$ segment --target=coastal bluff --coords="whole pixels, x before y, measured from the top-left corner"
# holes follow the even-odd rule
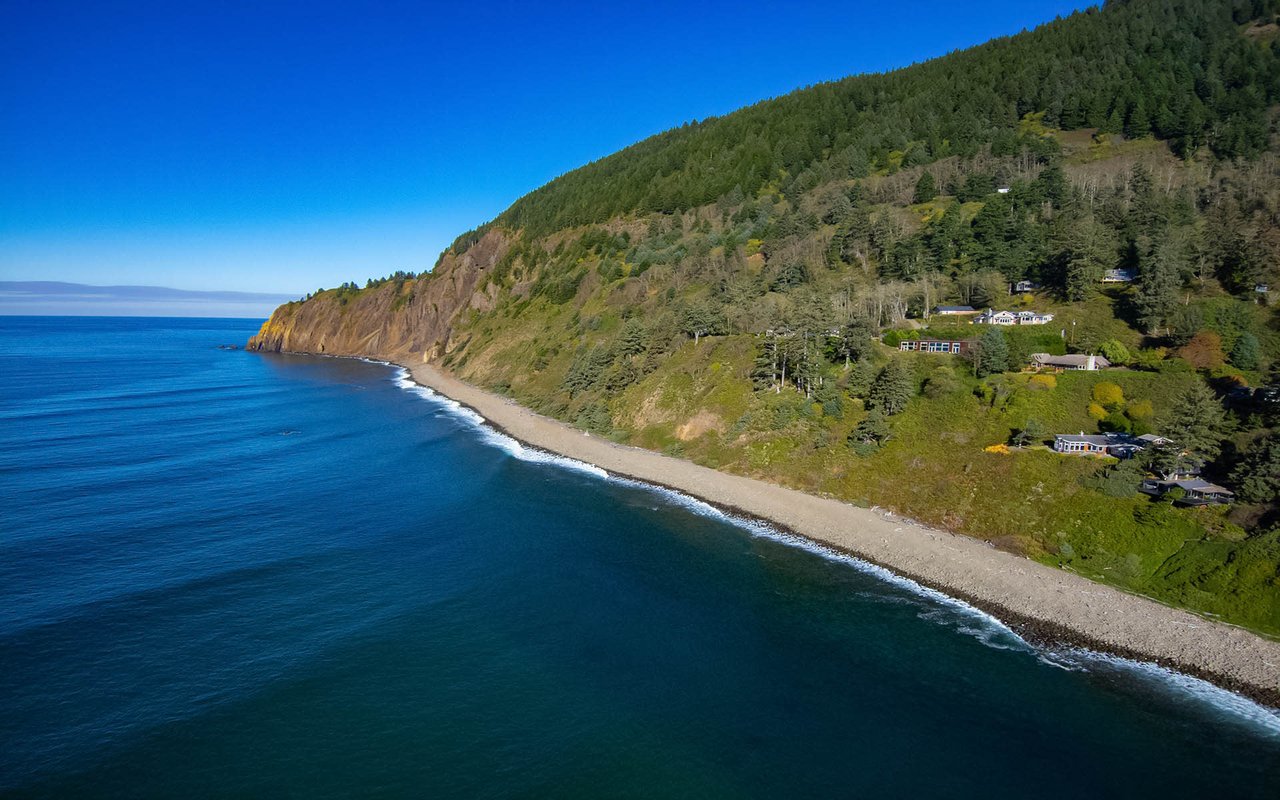
[[[306,353],[329,355],[429,359],[449,349],[457,318],[469,310],[484,312],[493,307],[492,284],[485,279],[511,246],[507,234],[497,229],[488,231],[463,253],[445,252],[434,270],[413,279],[386,282],[376,287],[352,293],[335,290],[324,291],[304,302],[289,302],[277,308],[260,330],[246,345],[246,350]]]
[[[500,234],[490,233],[463,258],[445,257],[437,274],[397,287],[384,285],[344,305],[329,300],[281,307],[248,343],[248,350],[373,358],[404,364],[419,383],[477,410],[487,421],[522,442],[594,464],[612,473],[675,489],[727,509],[758,518],[804,538],[866,560],[961,599],[996,616],[1032,640],[1083,647],[1159,664],[1200,677],[1274,707],[1280,707],[1280,642],[1141,597],[991,547],[978,539],[932,529],[904,518],[693,464],[684,460],[594,437],[457,379],[432,365],[448,348],[455,318],[485,302],[477,283],[507,246]]]

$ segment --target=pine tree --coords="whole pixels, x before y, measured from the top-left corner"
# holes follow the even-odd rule
[[[1004,372],[1009,369],[1009,350],[1008,343],[1003,331],[995,327],[989,327],[983,333],[978,342],[976,362],[976,372],[979,378]]]
[[[1013,443],[1016,447],[1023,448],[1040,443],[1050,435],[1042,422],[1035,418],[1028,418],[1023,427],[1017,430],[1013,437]]]
[[[1222,442],[1230,432],[1231,425],[1221,404],[1210,389],[1203,383],[1198,381],[1177,399],[1163,428],[1162,434],[1171,441],[1172,445],[1161,449],[1163,458],[1158,460],[1166,471],[1172,472],[1171,467],[1197,466],[1212,461],[1220,454]]]
[[[1273,433],[1250,444],[1246,449],[1242,459],[1230,476],[1240,500],[1251,503],[1272,503],[1280,499],[1280,434]]]
[[[870,408],[882,410],[887,416],[902,412],[915,392],[915,379],[910,367],[901,359],[893,359],[879,373],[869,392],[867,403]]]
[[[844,358],[846,370],[850,366],[852,361],[859,360],[871,347],[871,327],[866,318],[861,316],[856,316],[840,328],[835,343],[836,354]]]
[[[921,175],[915,186],[913,201],[918,204],[929,202],[938,196],[938,192],[934,176],[927,169]]]
[[[850,443],[860,450],[868,450],[879,446],[889,439],[891,432],[885,413],[878,408],[873,408],[867,414],[851,432],[849,436]]]
[[[1078,301],[1086,299],[1107,270],[1113,266],[1116,260],[1114,243],[1110,232],[1107,227],[1090,216],[1079,220],[1070,231],[1071,242],[1066,253],[1065,291],[1069,300]]]
[[[1149,333],[1154,335],[1168,327],[1171,318],[1178,306],[1181,283],[1180,270],[1174,243],[1166,239],[1156,247],[1152,256],[1142,266],[1137,288],[1136,304],[1138,309],[1140,322]]]
[[[1232,348],[1230,356],[1231,363],[1236,367],[1243,370],[1254,370],[1259,367],[1261,354],[1259,340],[1251,333],[1246,332],[1240,334]]]

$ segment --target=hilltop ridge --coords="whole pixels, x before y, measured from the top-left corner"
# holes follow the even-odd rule
[[[1274,130],[1280,78],[1275,2],[1131,0],[1072,15],[1031,31],[893,72],[824,84],[648,139],[532,191],[493,221],[459,237],[431,272],[343,286],[279,308],[250,347],[432,363],[456,376],[598,435],[806,491],[890,509],[1055,566],[1272,634],[1280,634],[1280,445],[1271,387],[1280,387],[1280,325],[1271,297],[1280,284],[1280,167]],[[1178,446],[1121,462],[1060,455],[1047,447],[1053,433],[1161,433]],[[1143,478],[1170,462],[1236,492],[1234,504],[1195,507],[1138,493]],[[1051,324],[992,327],[932,313],[944,303],[1052,315]],[[1024,372],[1036,352],[1102,354],[1118,369],[1054,374]],[[962,356],[901,352],[901,342],[924,338],[967,342]]]

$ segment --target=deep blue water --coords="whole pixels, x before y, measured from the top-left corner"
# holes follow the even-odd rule
[[[356,361],[226,352],[215,346],[245,341],[255,321],[0,317],[0,794],[13,796],[818,797],[844,796],[1053,797],[1274,797],[1280,794],[1280,718],[1240,698],[1158,670],[1072,653],[1040,653],[981,614],[840,559],[788,544],[691,502],[520,450],[437,397],[406,389],[395,368]]]

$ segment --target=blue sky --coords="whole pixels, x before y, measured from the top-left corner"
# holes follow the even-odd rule
[[[1088,4],[1053,0],[958,3],[918,0],[905,11],[886,3],[597,3],[259,2],[60,2],[56,0],[1,0],[0,5],[0,278],[297,293],[403,269],[426,270],[455,235],[491,218],[520,196],[565,171],[682,122],[718,114],[813,83],[906,65],[1044,22]]]

